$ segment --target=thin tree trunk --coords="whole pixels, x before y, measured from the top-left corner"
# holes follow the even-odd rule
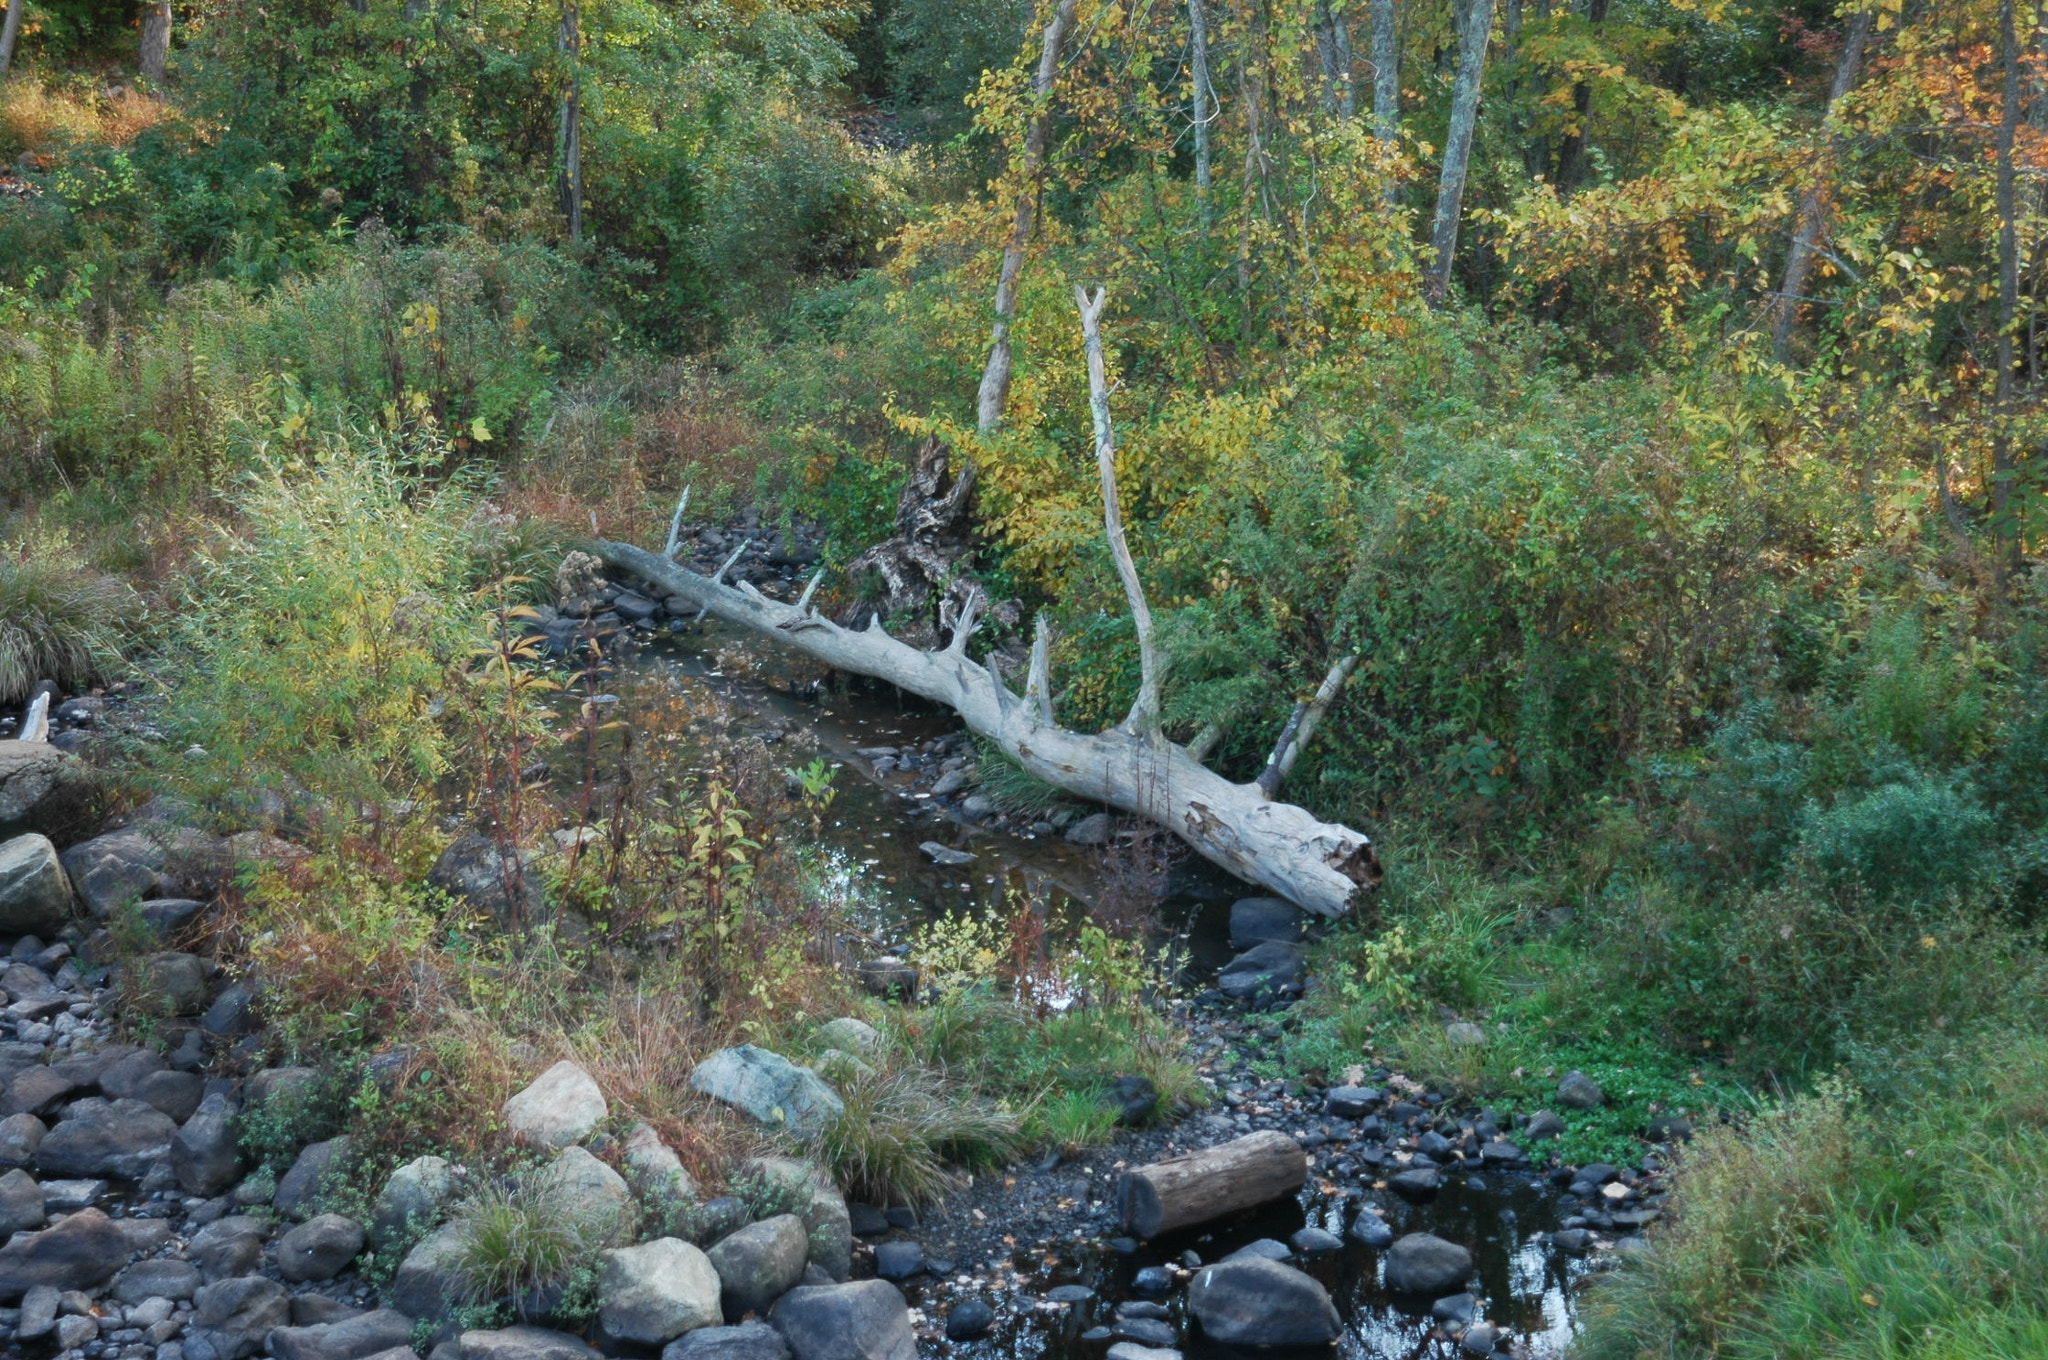
[[[977,395],[977,430],[986,437],[1001,424],[1012,376],[1011,330],[1026,246],[1035,226],[1038,194],[1050,138],[1052,89],[1078,0],[1060,0],[1044,30],[1040,62],[1032,86],[1033,109],[1026,139],[1011,234],[1005,247],[999,274],[990,351]]]
[[[8,75],[15,50],[26,0],[8,0],[4,21],[0,23],[0,78]]]
[[[1355,114],[1355,99],[1352,86],[1352,58],[1348,18],[1338,13],[1331,0],[1317,0],[1318,52],[1324,90],[1324,105],[1327,112],[1348,122]]]
[[[1529,137],[1524,145],[1523,156],[1526,173],[1533,179],[1540,178],[1545,172],[1549,164],[1548,139],[1538,133]],[[1550,16],[1550,0],[1525,0],[1525,19],[1541,23],[1546,23]],[[1540,80],[1544,74],[1539,67],[1537,74]]]
[[[557,46],[571,70],[570,81],[562,99],[559,131],[562,166],[559,182],[561,209],[568,226],[572,245],[582,245],[582,176],[580,131],[580,0],[570,0],[562,8]]]
[[[1123,586],[1136,628],[1140,652],[1141,675],[1139,693],[1123,725],[1132,735],[1158,737],[1160,710],[1160,671],[1150,610],[1123,529],[1114,465],[1115,445],[1109,409],[1105,359],[1098,325],[1107,292],[1099,287],[1092,298],[1077,284],[1073,292],[1082,323],[1097,462],[1104,507],[1105,536]]]
[[[1211,126],[1218,110],[1209,66],[1207,21],[1203,0],[1188,0],[1191,44],[1190,59],[1193,88],[1192,118],[1195,142],[1195,176],[1198,194],[1202,202],[1203,224],[1207,226],[1212,172]]]
[[[1811,185],[1802,197],[1789,247],[1782,287],[1774,305],[1773,356],[1782,363],[1788,355],[1792,331],[1828,211],[1828,199],[1837,121],[1841,105],[1854,87],[1873,24],[1874,8],[1853,15],[1822,118],[1829,162],[1816,168]]]
[[[1308,747],[1342,687],[1355,670],[1360,660],[1358,654],[1350,654],[1334,663],[1312,697],[1296,706],[1275,743],[1257,783],[1268,797],[1277,797],[1281,785],[1290,774],[1301,753]]]
[[[1399,52],[1396,0],[1371,0],[1372,60],[1374,69],[1373,90],[1373,132],[1382,143],[1392,143],[1398,137],[1400,118]]]
[[[1441,306],[1447,297],[1476,122],[1486,50],[1492,24],[1493,0],[1467,0],[1451,112],[1432,232],[1433,257],[1425,281],[1425,299],[1433,306]]]
[[[172,32],[173,18],[169,0],[153,0],[144,13],[141,28],[139,58],[140,72],[145,82],[154,88],[161,88],[165,83]]]
[[[1590,83],[1582,79],[1575,82],[1572,92],[1574,115],[1572,128],[1561,141],[1556,182],[1559,192],[1565,195],[1575,191],[1584,178],[1586,145],[1591,113],[1592,89]],[[1605,22],[1609,11],[1609,0],[1589,0],[1587,15],[1589,24],[1596,29]]]
[[[1997,560],[2001,574],[2017,564],[2020,536],[2013,512],[2012,485],[2015,469],[2009,424],[2014,394],[2015,326],[2017,318],[2019,258],[2017,228],[2015,145],[2020,103],[2019,53],[2013,0],[2001,0],[1999,17],[2002,76],[2002,106],[1996,141],[1996,185],[1998,296],[1995,364],[1992,511],[1993,530],[2002,547]]]

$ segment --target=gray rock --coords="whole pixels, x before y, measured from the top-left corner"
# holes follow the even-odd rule
[[[1098,812],[1083,818],[1072,825],[1065,833],[1065,839],[1073,844],[1086,847],[1099,847],[1107,845],[1112,832],[1112,822],[1109,814]]]
[[[845,1111],[842,1099],[813,1070],[793,1064],[777,1053],[748,1044],[718,1051],[697,1065],[689,1081],[694,1089],[741,1110],[762,1123],[781,1126],[800,1137],[816,1134]]]
[[[979,857],[974,853],[949,847],[934,841],[928,841],[921,844],[919,848],[922,854],[933,863],[943,867],[962,867],[975,863]]]
[[[61,1350],[73,1351],[96,1339],[99,1333],[99,1324],[96,1318],[88,1314],[72,1314],[57,1318],[54,1330],[57,1345]]]
[[[64,851],[60,859],[78,896],[82,899],[95,918],[105,921],[118,909],[145,898],[162,896],[167,885],[161,873],[166,864],[166,850],[155,837],[136,830],[122,830],[98,837]]]
[[[708,1327],[690,1332],[668,1345],[662,1352],[661,1360],[791,1360],[789,1348],[778,1331],[762,1322],[750,1321],[733,1326]]]
[[[600,1089],[588,1073],[574,1063],[561,1060],[505,1103],[502,1110],[508,1133],[515,1138],[541,1147],[563,1147],[588,1137],[605,1118],[609,1110]]]
[[[200,1020],[200,1028],[208,1036],[225,1040],[239,1039],[253,1033],[257,1027],[253,1013],[254,996],[249,986],[242,982],[234,982],[225,987],[207,1008]]]
[[[46,1175],[65,1177],[103,1176],[138,1181],[152,1165],[168,1153],[179,1127],[158,1109],[135,1099],[109,1101],[95,1096],[75,1101],[43,1140],[36,1154],[36,1168]]]
[[[154,1298],[179,1301],[193,1298],[203,1281],[200,1270],[188,1261],[171,1258],[154,1258],[135,1263],[121,1272],[114,1280],[113,1296],[119,1302],[132,1308]]]
[[[872,1056],[881,1050],[884,1043],[882,1035],[872,1026],[856,1017],[843,1016],[819,1026],[817,1033],[820,1040],[831,1047],[862,1055]]]
[[[609,1338],[644,1345],[661,1345],[698,1328],[716,1326],[721,1320],[721,1276],[706,1255],[695,1246],[675,1238],[661,1238],[636,1246],[606,1252],[599,1285],[600,1325]]]
[[[1347,1236],[1352,1240],[1374,1250],[1383,1250],[1392,1245],[1395,1237],[1391,1227],[1377,1215],[1367,1210],[1361,1212],[1347,1230]]]
[[[483,835],[470,833],[460,836],[442,853],[428,877],[428,884],[487,913],[500,929],[519,930],[549,919],[539,858],[524,850],[508,850]]]
[[[1645,1131],[1648,1140],[1657,1143],[1670,1143],[1690,1140],[1693,1135],[1693,1125],[1687,1117],[1673,1114],[1664,1114],[1652,1117],[1647,1123]]]
[[[1384,1276],[1386,1287],[1396,1293],[1438,1297],[1462,1291],[1473,1270],[1473,1257],[1466,1248],[1427,1233],[1410,1233],[1400,1238],[1387,1253]]]
[[[274,1252],[280,1275],[289,1283],[329,1280],[344,1268],[363,1250],[366,1234],[356,1222],[340,1214],[323,1213],[289,1230],[276,1243]]]
[[[183,897],[151,898],[140,902],[135,909],[135,919],[154,938],[160,940],[168,939],[182,929],[204,911],[206,903],[198,899]]]
[[[134,1098],[152,1106],[180,1125],[190,1119],[202,1102],[206,1087],[205,1079],[193,1072],[165,1070],[153,1073],[136,1083]]]
[[[169,1163],[180,1187],[189,1195],[210,1198],[223,1192],[241,1176],[243,1162],[235,1121],[235,1109],[224,1094],[215,1093],[204,1098],[197,1109],[177,1131],[170,1145]]]
[[[1557,1091],[1557,1099],[1562,1106],[1577,1110],[1588,1110],[1600,1107],[1604,1102],[1604,1093],[1598,1084],[1580,1072],[1572,1071],[1560,1080]]]
[[[204,1286],[194,1296],[194,1313],[183,1344],[186,1360],[242,1360],[260,1350],[271,1331],[289,1322],[289,1301],[282,1285],[258,1275],[227,1278]]]
[[[438,1156],[422,1156],[394,1170],[387,1179],[373,1207],[369,1238],[382,1251],[402,1241],[408,1234],[434,1227],[454,1193],[458,1182],[453,1164]]]
[[[851,1217],[846,1201],[833,1178],[814,1163],[786,1157],[765,1157],[752,1160],[744,1166],[746,1173],[796,1188],[794,1213],[803,1221],[809,1243],[809,1259],[835,1280],[844,1280],[851,1274],[853,1235]]]
[[[315,1097],[320,1087],[320,1076],[314,1068],[294,1066],[260,1070],[246,1082],[244,1091],[246,1102],[252,1110],[269,1107],[280,1118],[286,1117]]]
[[[300,1293],[293,1296],[291,1303],[291,1326],[296,1327],[308,1327],[325,1325],[358,1316],[365,1312],[342,1299],[316,1293]]]
[[[761,1312],[801,1280],[807,1259],[808,1245],[803,1222],[793,1214],[783,1214],[749,1225],[721,1239],[707,1254],[721,1287],[721,1295],[727,1316],[735,1319],[751,1312]]]
[[[981,1339],[993,1331],[996,1320],[995,1309],[983,1299],[972,1297],[957,1301],[946,1315],[946,1338],[953,1341],[972,1341]]]
[[[110,1183],[101,1178],[67,1179],[45,1178],[40,1187],[46,1209],[53,1213],[65,1213],[93,1206],[106,1197]],[[129,1224],[137,1220],[117,1220],[117,1224],[126,1231]]]
[[[0,1120],[0,1166],[18,1167],[31,1165],[48,1129],[40,1118],[29,1114],[16,1114]]]
[[[145,956],[135,968],[136,998],[149,1013],[161,1016],[197,1016],[206,1009],[211,994],[204,962],[195,955],[171,950]]]
[[[282,1327],[271,1333],[267,1341],[268,1351],[279,1360],[365,1360],[405,1346],[408,1357],[413,1320],[393,1309],[381,1309],[322,1324]]]
[[[1229,935],[1231,948],[1243,950],[1264,942],[1298,943],[1302,939],[1308,920],[1308,914],[1292,903],[1273,897],[1256,897],[1234,901],[1229,914]]]
[[[1137,1317],[1118,1319],[1111,1334],[1116,1340],[1132,1342],[1144,1347],[1173,1349],[1178,1341],[1178,1333],[1168,1321]]]
[[[61,1291],[47,1284],[35,1286],[26,1291],[22,1299],[15,1336],[17,1340],[34,1340],[47,1335],[53,1330],[61,1300]]]
[[[43,835],[29,834],[0,843],[0,934],[49,936],[60,932],[71,918],[72,888],[53,844]]]
[[[1527,1137],[1533,1141],[1545,1141],[1562,1135],[1566,1130],[1566,1125],[1562,1118],[1553,1112],[1541,1111],[1530,1117],[1524,1131]]]
[[[0,1242],[17,1232],[39,1229],[45,1224],[46,1213],[44,1193],[38,1183],[24,1171],[17,1168],[0,1176]]]
[[[911,1279],[925,1271],[925,1258],[920,1244],[911,1240],[898,1240],[879,1244],[875,1249],[875,1272],[878,1277],[897,1282]]]
[[[584,1148],[573,1146],[561,1149],[546,1169],[538,1173],[558,1203],[574,1206],[595,1218],[609,1217],[613,1222],[623,1224],[631,1213],[633,1202],[629,1187],[619,1174]]]
[[[1355,1120],[1365,1117],[1376,1107],[1383,1095],[1377,1089],[1347,1085],[1330,1089],[1325,1095],[1325,1113],[1334,1117]]]
[[[1300,989],[1305,971],[1305,956],[1301,946],[1279,941],[1268,941],[1257,945],[1234,958],[1219,973],[1216,986],[1227,996],[1238,999],[1295,992]]]
[[[221,1218],[205,1226],[190,1239],[186,1257],[198,1266],[207,1280],[217,1281],[249,1273],[261,1258],[265,1227],[259,1220],[244,1214]]]
[[[1195,1275],[1188,1292],[1189,1307],[1210,1341],[1233,1346],[1323,1346],[1335,1341],[1342,1331],[1341,1321],[1322,1284],[1299,1270],[1263,1257],[1244,1257],[1205,1267]]]
[[[768,1321],[782,1336],[796,1360],[916,1360],[917,1351],[906,1303],[900,1291],[886,1281],[869,1280],[852,1283],[795,1289],[782,1297],[773,1308]]]
[[[1343,1243],[1342,1239],[1326,1230],[1312,1226],[1308,1226],[1294,1232],[1288,1240],[1293,1253],[1302,1257],[1328,1254],[1342,1250]]]
[[[460,1360],[599,1360],[598,1353],[577,1339],[566,1334],[534,1326],[516,1326],[495,1330],[476,1330],[463,1332],[460,1337]]]
[[[1171,1348],[1150,1347],[1131,1341],[1118,1341],[1110,1346],[1106,1354],[1107,1360],[1181,1360],[1181,1351]]]
[[[886,957],[861,963],[858,971],[863,988],[872,995],[888,1000],[906,999],[916,996],[920,975],[915,967],[898,958]]]
[[[83,817],[90,791],[90,780],[82,763],[49,742],[0,741],[0,835],[28,832],[62,833]]]
[[[344,1136],[310,1144],[303,1148],[289,1170],[278,1181],[271,1205],[288,1218],[305,1219],[317,1212],[331,1180],[346,1165],[352,1144],[349,1138]]]
[[[390,1291],[389,1302],[397,1309],[414,1317],[440,1320],[452,1310],[467,1301],[468,1285],[459,1267],[464,1242],[459,1224],[446,1224],[417,1243],[399,1265]]]
[[[1465,1048],[1480,1047],[1486,1043],[1486,1034],[1482,1027],[1470,1021],[1455,1021],[1445,1025],[1445,1038],[1452,1047]]]
[[[698,1200],[699,1192],[696,1182],[683,1167],[677,1154],[665,1144],[651,1126],[641,1122],[627,1136],[623,1158],[624,1176],[630,1188],[643,1203],[656,1206],[689,1203]]]

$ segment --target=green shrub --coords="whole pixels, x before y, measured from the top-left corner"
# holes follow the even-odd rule
[[[59,541],[0,546],[0,705],[20,702],[39,680],[51,680],[67,692],[76,692],[108,676],[120,664],[122,652],[142,614],[141,599],[124,582],[86,570]]]
[[[1986,881],[1996,873],[1995,819],[1968,785],[1917,773],[1844,798],[1828,809],[1809,809],[1800,832],[1797,852],[1829,888],[1837,892],[1860,891],[1876,898],[1929,902]]]

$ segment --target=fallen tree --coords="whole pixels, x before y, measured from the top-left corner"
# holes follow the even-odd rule
[[[614,569],[647,581],[657,596],[682,596],[710,615],[785,643],[834,668],[878,679],[952,709],[972,731],[992,741],[1031,774],[1069,793],[1144,817],[1167,828],[1216,865],[1322,916],[1340,915],[1380,880],[1379,866],[1366,836],[1271,797],[1259,783],[1237,784],[1211,770],[1160,730],[1160,678],[1150,614],[1123,532],[1114,474],[1114,441],[1099,328],[1103,297],[1076,290],[1086,346],[1106,535],[1138,629],[1142,674],[1138,697],[1124,722],[1096,735],[1068,731],[1054,722],[1046,633],[1040,620],[1023,695],[1013,692],[994,668],[968,656],[967,645],[988,602],[978,588],[962,604],[944,648],[921,649],[888,634],[877,613],[860,629],[837,624],[810,606],[817,578],[794,605],[770,599],[748,583],[726,584],[724,566],[708,578],[634,545],[599,539],[589,549]],[[1314,726],[1296,714],[1275,755],[1274,765],[1289,765]],[[1318,719],[1341,681],[1337,678],[1310,705]]]

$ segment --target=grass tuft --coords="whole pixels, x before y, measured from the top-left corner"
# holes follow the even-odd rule
[[[142,612],[139,596],[123,582],[85,569],[59,548],[21,546],[0,553],[0,703],[19,703],[40,680],[50,680],[72,693],[108,676],[120,662],[123,645]]]
[[[608,1208],[580,1201],[544,1172],[531,1172],[509,1183],[489,1183],[459,1208],[454,1221],[460,1225],[460,1247],[455,1264],[469,1285],[473,1302],[520,1301],[563,1288],[590,1269],[598,1251],[615,1243],[621,1227],[619,1216]]]
[[[963,1169],[999,1164],[1021,1150],[1019,1119],[1003,1108],[952,1083],[934,1069],[904,1066],[893,1070],[867,1069],[840,1086],[846,1109],[815,1141],[812,1154],[833,1173],[850,1196],[879,1204],[927,1205],[960,1185]]]

